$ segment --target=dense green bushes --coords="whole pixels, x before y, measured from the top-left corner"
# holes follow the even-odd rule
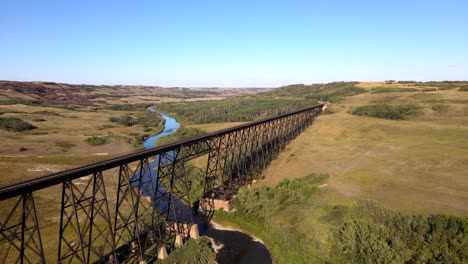
[[[175,103],[169,104],[162,104],[157,107],[166,113],[174,113],[176,117],[185,123],[199,124],[206,123],[237,122],[244,122],[282,114],[301,108],[312,105],[314,103],[304,100],[293,101],[285,99],[259,99],[243,97],[226,100],[222,100],[206,102]]]
[[[151,135],[144,133],[142,134],[138,133],[133,133],[135,134],[130,134],[134,136],[134,138],[129,141],[133,143],[133,148],[136,150],[142,150],[144,149],[143,142]]]
[[[370,201],[359,201],[354,206],[334,205],[320,199],[320,189],[316,186],[328,176],[323,174],[313,174],[303,178],[283,181],[275,187],[242,188],[232,203],[236,210],[234,213],[217,212],[216,217],[234,222],[247,231],[263,239],[272,254],[275,262],[282,263],[468,263],[468,218],[443,215],[424,216],[403,214],[386,208],[376,202]],[[309,214],[321,215],[318,222]]]
[[[366,90],[361,88],[355,87],[356,82],[339,82],[337,83],[306,85],[300,84],[282,87],[266,92],[247,97],[241,97],[218,100],[198,102],[167,103],[159,104],[158,109],[166,113],[172,114],[185,123],[190,123],[194,124],[207,123],[234,122],[245,122],[282,114],[317,104],[319,100],[338,102],[343,96],[349,96],[365,92]]]
[[[133,117],[128,115],[122,115],[118,117],[110,117],[109,120],[111,122],[117,123],[123,126],[127,126],[127,127],[136,125],[140,125],[146,128],[155,128],[162,127],[164,124],[164,120],[159,114],[151,112],[145,112],[145,113],[136,118]]]
[[[0,129],[13,132],[19,132],[33,129],[37,128],[37,127],[18,118],[12,117],[8,117],[10,118],[0,118]]]
[[[435,82],[431,81],[433,82],[420,82],[413,85],[417,86],[434,87],[435,87],[441,90],[448,90],[453,89],[462,85],[464,85],[468,84],[468,82],[464,81],[449,81]]]
[[[328,178],[328,174],[312,174],[303,178],[291,180],[286,179],[281,182],[274,188],[264,187],[257,189],[241,189],[232,204],[238,208],[240,212],[254,217],[263,221],[271,214],[283,210],[289,206],[300,206],[309,203],[312,196],[319,193],[319,188],[314,185]]]
[[[415,84],[418,82],[414,81],[399,81],[396,83],[403,84]]]
[[[140,125],[145,128],[149,128],[158,129],[162,130],[165,122],[165,120],[157,113],[146,111],[144,114],[137,117],[136,122],[139,126]]]
[[[389,210],[374,202],[360,201],[353,209],[351,220],[347,221],[341,228],[339,232],[339,244],[343,254],[353,263],[467,263],[468,257],[468,219],[453,216],[435,215],[425,217],[417,215],[405,215]]]
[[[16,99],[13,99],[9,100],[0,100],[0,105],[12,105],[19,104],[35,106],[42,106],[44,103],[42,101],[36,100],[26,100]]]
[[[106,137],[92,136],[86,139],[85,140],[88,144],[93,146],[102,145],[109,143],[110,143],[110,138]]]
[[[129,111],[142,110],[147,108],[151,106],[151,104],[124,104],[120,105],[114,105],[107,107],[107,109],[119,111]],[[108,96],[107,94],[106,96]]]
[[[136,124],[137,124],[136,120],[130,116],[128,115],[123,115],[119,117],[110,117],[109,120],[111,122],[117,123],[123,126],[132,126]]]
[[[340,101],[342,97],[355,95],[366,92],[366,90],[355,86],[359,82],[332,82],[334,83],[320,84],[314,84],[310,85],[298,84],[290,85],[278,88],[262,94],[260,95],[265,96],[274,96],[286,98],[305,98],[309,100],[316,101],[320,100],[329,101],[335,103]]]
[[[378,93],[395,92],[418,92],[419,90],[415,88],[402,88],[394,87],[380,86],[382,87],[377,87],[372,89],[372,93]]]
[[[248,188],[241,188],[236,196],[232,201],[232,206],[237,210],[233,213],[229,213],[216,212],[217,217],[225,218],[238,224],[245,230],[259,237],[265,242],[273,257],[274,262],[279,263],[319,263],[323,262],[323,255],[329,253],[324,253],[318,244],[311,238],[315,235],[314,230],[307,230],[307,234],[304,233],[304,222],[307,218],[306,213],[311,207],[315,207],[317,203],[316,198],[320,191],[317,185],[322,181],[328,178],[328,174],[312,174],[302,178],[291,180],[286,179],[274,187]]]
[[[198,239],[190,239],[184,247],[175,250],[170,253],[169,257],[165,260],[161,261],[162,263],[173,264],[178,264],[182,263],[187,264],[216,264],[216,256],[214,252],[211,247],[211,243],[209,239],[205,237],[202,237]]]
[[[156,145],[160,146],[172,143],[178,141],[191,138],[205,134],[206,134],[206,132],[200,129],[196,128],[191,128],[183,126],[181,126],[177,131],[161,138],[160,138],[156,141]]]
[[[460,91],[468,91],[468,85],[464,85],[460,87],[459,90]]]
[[[44,101],[36,100],[28,100],[16,99],[13,99],[9,100],[0,100],[0,105],[11,105],[20,104],[32,106],[49,107],[71,110],[76,110],[77,108],[76,106],[70,105],[64,105],[49,103]]]
[[[366,116],[379,118],[390,119],[406,119],[411,116],[418,114],[420,111],[420,107],[413,105],[399,105],[377,104],[362,106],[355,108],[352,112],[353,115]]]

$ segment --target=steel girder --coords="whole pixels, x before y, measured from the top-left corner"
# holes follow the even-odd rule
[[[107,263],[136,262],[153,258],[158,248],[173,242],[176,234],[187,237],[192,224],[211,219],[214,210],[213,199],[230,199],[239,189],[260,177],[263,170],[287,144],[309,126],[321,112],[323,105],[318,105],[306,109],[216,132],[203,136],[81,167],[13,185],[0,188],[0,258],[3,263],[43,263],[47,262],[72,263],[88,263],[92,262]],[[203,156],[207,157],[201,201],[197,202],[198,197],[190,197],[190,183],[187,173],[187,162]],[[44,208],[44,199],[48,199],[57,207]],[[37,197],[41,198],[41,206],[37,207]],[[47,243],[41,238],[47,233]],[[50,248],[56,248],[56,252],[51,252]]]

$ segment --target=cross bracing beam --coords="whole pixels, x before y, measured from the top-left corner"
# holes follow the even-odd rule
[[[112,263],[137,262],[153,258],[160,247],[174,242],[176,236],[187,238],[193,225],[210,219],[214,212],[213,199],[230,199],[240,187],[249,184],[260,176],[262,171],[279,153],[287,144],[309,126],[322,111],[324,104],[270,118],[253,122],[167,145],[48,175],[0,188],[0,260],[4,263],[43,263],[48,262],[71,263]],[[203,194],[199,197],[191,197],[191,182],[188,178],[190,161],[200,158],[206,163],[202,180]]]

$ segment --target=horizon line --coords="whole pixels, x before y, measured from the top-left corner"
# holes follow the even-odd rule
[[[208,86],[180,86],[176,85],[166,86],[157,85],[139,84],[107,84],[85,83],[62,82],[54,81],[46,81],[36,80],[32,81],[14,80],[6,80],[0,79],[0,82],[11,82],[34,83],[53,83],[57,84],[78,85],[106,86],[113,86],[146,87],[153,87],[173,89],[176,88],[201,89],[270,89],[293,85],[305,85],[324,84],[344,82],[372,83],[385,83],[389,81],[392,81],[396,83],[401,82],[413,82],[417,83],[440,82],[468,82],[468,80],[440,80],[442,81],[434,80],[429,81],[413,80],[393,80],[391,79],[374,81],[364,80],[366,81],[348,80],[333,81],[323,82],[313,82],[309,83],[299,82],[291,82],[291,83],[278,86],[218,86],[206,85]]]

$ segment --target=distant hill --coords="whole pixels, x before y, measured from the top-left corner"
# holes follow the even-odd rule
[[[105,85],[100,86],[94,85],[82,85],[48,82],[30,82],[0,81],[0,100],[4,102],[9,101],[13,103],[16,101],[25,101],[31,103],[35,101],[39,101],[52,104],[75,105],[88,106],[93,105],[93,101],[101,99],[134,97],[139,96],[171,98],[177,98],[181,99],[230,97],[237,96],[252,95],[269,89],[261,88],[185,88],[179,87],[169,88],[165,88],[157,86],[141,86],[117,85],[113,86]]]

